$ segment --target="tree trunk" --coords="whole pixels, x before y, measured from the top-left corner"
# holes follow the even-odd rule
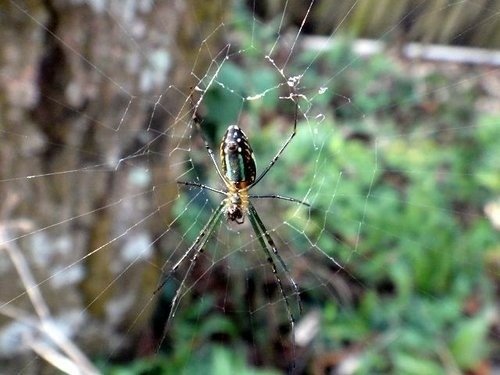
[[[87,354],[106,356],[132,348],[139,334],[148,323],[155,303],[152,294],[158,282],[162,261],[159,250],[168,248],[168,238],[160,237],[169,222],[169,204],[177,194],[175,160],[152,155],[169,155],[169,137],[157,137],[166,129],[179,123],[180,110],[198,73],[204,72],[211,59],[209,45],[220,43],[215,37],[202,42],[223,21],[222,2],[173,1],[147,2],[43,0],[3,2],[0,6],[0,192],[2,200],[0,228],[2,245],[24,256],[54,320]],[[36,330],[11,318],[1,317],[0,325],[0,368],[15,371],[23,368],[20,359],[28,366],[23,373],[37,372],[43,361],[33,361],[28,341],[40,336]],[[6,252],[0,252],[0,310],[14,310],[37,316],[27,295],[25,283]]]

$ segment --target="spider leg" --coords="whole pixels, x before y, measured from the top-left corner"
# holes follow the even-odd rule
[[[153,295],[160,291],[172,275],[185,260],[194,248],[198,248],[197,252],[205,243],[212,231],[222,212],[224,205],[224,200],[218,207],[214,212],[199,234],[195,241],[184,254],[178,262],[177,262],[163,279],[163,280],[153,293]]]
[[[205,225],[195,241],[181,258],[172,268],[154,293],[155,294],[163,287],[170,277],[184,261],[192,251],[194,249],[194,253],[191,259],[191,262],[185,275],[180,284],[172,301],[169,314],[160,343],[163,342],[167,334],[169,327],[169,323],[175,315],[178,300],[187,277],[194,266],[199,255],[202,252],[203,248],[218,222],[221,216],[225,203],[224,199]]]
[[[297,295],[299,309],[299,313],[302,314],[302,306],[297,285],[291,276],[286,265],[279,254],[273,240],[268,233],[257,212],[251,203],[249,203],[249,211],[248,215],[252,226],[259,240],[261,246],[267,255],[267,259],[271,266],[275,278],[279,286],[281,294],[285,302],[286,309],[288,314],[291,328],[293,358],[295,358],[295,319],[292,313],[288,299],[284,291],[283,285],[279,276],[268,246],[271,247],[292,284]],[[293,359],[292,368],[295,368],[295,359]]]
[[[304,205],[308,207],[310,207],[312,206],[308,203],[304,201],[299,200],[295,198],[275,194],[269,195],[270,194],[264,195],[254,195],[250,194],[249,197],[250,198],[255,198],[259,199],[266,198],[272,198],[284,200],[293,202],[298,203]]]
[[[206,149],[214,165],[219,176],[223,182],[228,186],[228,182],[221,172],[217,163],[215,159],[214,153],[207,140],[201,127],[201,120],[197,113],[196,108],[192,116],[192,120],[195,124],[204,142],[205,146]],[[191,93],[191,103],[192,101],[192,97],[193,93]],[[193,107],[194,109],[194,104]]]
[[[298,112],[298,101],[293,100],[295,101],[295,109],[294,122],[293,131],[292,133],[285,142],[277,153],[273,158],[270,163],[266,168],[255,180],[248,188],[249,189],[257,184],[268,172],[279,158],[288,145],[294,137],[296,133],[297,122]]]
[[[279,253],[277,248],[272,238],[269,234],[266,228],[256,210],[253,205],[249,202],[249,217],[255,230],[256,225],[261,234],[260,238],[262,244],[262,240],[266,242],[272,250],[286,274],[289,280],[292,285],[297,296],[297,300],[299,309],[299,313],[302,314],[303,309],[298,286],[292,277],[288,268],[286,264],[283,260]]]
[[[195,182],[183,181],[177,181],[177,184],[197,187],[203,189],[209,190],[223,195],[227,195],[226,192],[211,187],[200,183]]]

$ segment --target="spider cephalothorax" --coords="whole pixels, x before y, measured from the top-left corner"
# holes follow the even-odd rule
[[[226,217],[228,221],[233,221],[239,224],[243,224],[244,222],[245,212],[248,207],[248,193],[244,190],[242,191],[236,191],[232,193],[228,193],[228,196],[225,201],[226,209]],[[243,195],[245,199],[242,199],[242,195]]]

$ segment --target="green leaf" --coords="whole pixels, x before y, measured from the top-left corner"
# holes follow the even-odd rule
[[[395,360],[395,365],[396,369],[395,373],[400,374],[413,375],[419,375],[423,374],[428,375],[438,375],[445,374],[444,368],[442,368],[433,361],[429,359],[424,358],[420,358],[413,355],[409,355],[405,353],[397,353]]]
[[[456,361],[461,368],[465,369],[469,369],[475,366],[487,354],[486,337],[488,329],[488,321],[482,313],[473,319],[463,321],[458,328],[451,343],[451,351]]]

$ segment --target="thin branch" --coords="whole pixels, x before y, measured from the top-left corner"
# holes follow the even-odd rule
[[[0,309],[0,313],[26,325],[35,328],[54,343],[61,352],[46,344],[32,335],[25,339],[27,345],[48,362],[57,368],[69,374],[79,373],[84,374],[99,374],[98,370],[78,347],[62,333],[53,322],[48,306],[43,297],[24,256],[18,247],[10,241],[10,231],[17,228],[16,221],[7,221],[8,213],[16,203],[16,197],[8,196],[5,200],[6,204],[2,213],[3,222],[0,222],[0,244],[10,258],[16,270],[36,313],[36,317],[30,315],[21,310],[11,306],[5,305]]]

